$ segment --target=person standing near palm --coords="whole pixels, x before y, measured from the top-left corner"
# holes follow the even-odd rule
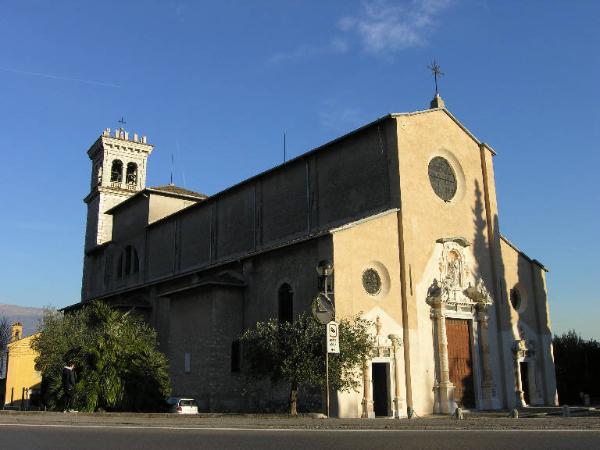
[[[74,362],[69,361],[62,371],[62,384],[64,395],[64,399],[65,407],[64,412],[68,412],[72,411],[72,402],[75,389],[76,378],[74,370],[75,366]]]

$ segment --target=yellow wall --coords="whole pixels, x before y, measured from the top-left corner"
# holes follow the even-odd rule
[[[405,326],[409,329],[411,377],[415,412],[432,411],[432,389],[435,373],[431,317],[431,309],[425,300],[434,278],[439,279],[438,239],[459,236],[472,243],[468,248],[473,276],[483,279],[490,290],[493,286],[493,274],[489,252],[486,213],[486,204],[480,147],[444,110],[435,110],[424,113],[397,117],[399,164],[401,199],[402,231],[407,279],[413,281],[406,291],[408,316]],[[428,165],[435,156],[440,156],[448,160],[457,177],[457,193],[449,202],[445,202],[436,195],[430,185]],[[490,329],[496,326],[492,316]]]
[[[375,217],[333,230],[335,272],[336,314],[339,318],[350,317],[362,312],[363,317],[375,319],[377,315],[390,317],[387,323],[391,328],[389,332],[397,332],[402,322],[400,298],[397,220],[396,211],[392,210]],[[382,288],[378,295],[369,295],[362,286],[362,273],[369,268],[375,268],[381,276]]]
[[[369,218],[332,230],[334,261],[334,288],[337,320],[360,314],[364,318],[376,323],[378,317],[382,327],[380,335],[385,341],[390,334],[402,336],[402,320],[400,270],[397,219],[397,210],[391,210]],[[338,417],[361,417],[363,392],[362,388],[357,391],[339,392],[334,402]],[[381,277],[381,290],[375,295],[368,294],[363,287],[362,275],[369,268],[375,269]],[[405,399],[405,390],[404,367],[401,360],[398,367],[400,396]],[[390,382],[390,393],[394,392],[396,381],[392,375]],[[375,328],[370,331],[375,334]]]
[[[35,370],[34,363],[37,353],[31,349],[31,341],[35,335],[33,335],[8,344],[8,361],[5,396],[5,405],[21,406],[23,398],[23,388],[27,388],[31,394],[31,389],[40,389],[41,385],[41,374]],[[11,401],[11,393],[12,395],[12,404]]]

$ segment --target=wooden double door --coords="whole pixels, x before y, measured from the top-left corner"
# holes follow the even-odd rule
[[[471,328],[468,320],[446,318],[446,327],[449,370],[449,375],[450,381],[455,385],[454,398],[457,404],[462,407],[475,407],[475,395],[474,388]]]

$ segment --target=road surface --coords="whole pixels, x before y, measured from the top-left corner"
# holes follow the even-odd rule
[[[600,449],[600,430],[323,430],[291,429],[252,429],[129,425],[1,424],[0,424],[0,446],[3,450],[16,449],[126,449],[130,450],[141,449],[147,450],[158,449],[278,449],[291,450],[374,449],[378,450],[399,449],[448,449],[452,448],[469,449],[501,450],[522,448],[527,450],[572,449]]]

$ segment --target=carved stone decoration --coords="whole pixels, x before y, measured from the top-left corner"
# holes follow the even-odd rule
[[[363,364],[363,390],[362,409],[361,418],[369,418],[374,417],[373,402],[372,400],[370,370],[371,366],[370,361],[364,359]]]
[[[471,244],[466,238],[457,236],[455,237],[446,237],[437,239],[436,242],[437,243],[443,244],[447,242],[453,242],[465,248],[471,245]]]
[[[471,283],[464,292],[466,296],[476,303],[479,308],[485,308],[492,304],[491,296],[485,285],[483,279],[478,279],[476,286],[471,286]]]
[[[447,268],[447,273],[445,279],[450,286],[461,286],[462,282],[462,262],[458,252],[454,251],[450,251],[448,255]]]
[[[375,347],[373,353],[373,357],[389,357],[391,353],[391,347],[392,345],[389,339],[382,335],[381,331],[383,326],[382,321],[378,315],[375,322],[376,333],[375,340]]]
[[[448,354],[445,319],[447,315],[477,321],[478,342],[481,355],[481,393],[480,406],[485,409],[492,409],[500,405],[495,396],[495,387],[493,383],[489,352],[488,307],[494,302],[482,278],[477,277],[471,271],[465,249],[470,245],[466,239],[458,237],[437,239],[437,243],[443,245],[439,264],[439,278],[434,279],[427,292],[426,301],[431,307],[431,317],[434,323],[435,352],[437,371],[434,389],[436,400],[436,413],[450,413],[454,411],[454,387],[449,377],[448,364]]]
[[[443,244],[442,255],[439,262],[439,281],[436,277],[428,289],[426,301],[431,306],[441,303],[447,306],[458,305],[471,306],[473,311],[479,307],[492,305],[492,298],[483,280],[474,276],[471,272],[464,250],[469,243],[463,238],[448,238],[446,239],[438,239],[437,242]]]
[[[520,361],[527,357],[528,351],[525,339],[519,339],[514,341],[512,348],[514,356],[514,364],[513,369],[514,373],[515,385],[516,407],[522,407],[527,406],[524,395],[524,391],[521,376]]]
[[[535,357],[535,352],[536,344],[535,340],[527,338],[524,330],[522,326],[520,325],[519,324],[518,329],[520,340],[521,340],[525,343],[523,345],[525,349],[525,354],[521,357]]]
[[[527,357],[528,350],[526,345],[526,341],[524,339],[520,339],[514,341],[512,349],[516,359],[524,358]]]
[[[516,339],[513,344],[512,349],[514,356],[514,369],[516,403],[519,407],[526,406],[523,383],[524,382],[529,384],[530,400],[538,404],[543,404],[543,399],[535,381],[537,377],[535,361],[535,341],[526,339],[523,329],[519,326],[519,334],[521,339]],[[530,375],[533,379],[533,381],[522,379],[521,367],[520,362],[526,363],[529,368]]]
[[[390,385],[393,389],[394,394],[393,401],[393,414],[395,418],[406,417],[404,410],[405,401],[401,391],[401,379],[402,369],[401,362],[403,359],[402,339],[399,335],[391,334],[387,336],[383,334],[383,322],[380,316],[376,316],[375,325],[374,347],[370,357],[363,361],[363,393],[361,418],[375,418],[371,377],[372,371],[372,360],[382,361],[386,361],[389,365],[393,381]]]

